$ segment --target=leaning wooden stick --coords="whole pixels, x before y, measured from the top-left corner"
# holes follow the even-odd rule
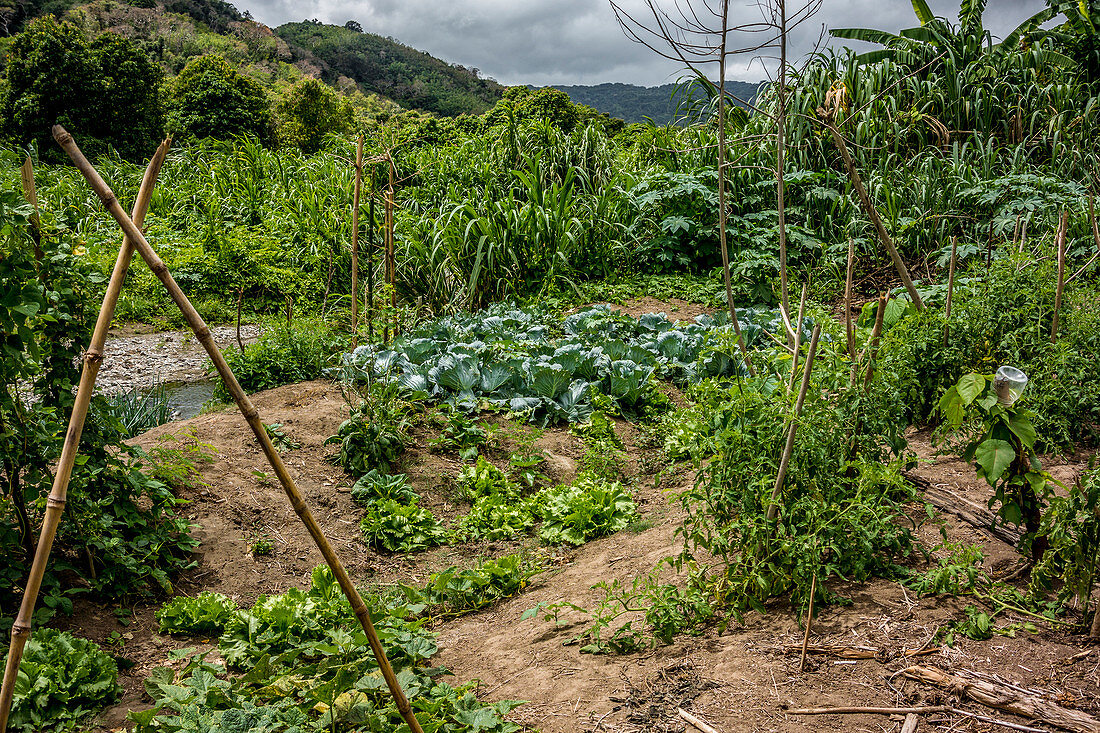
[[[782,491],[794,443],[798,422],[808,389],[811,374],[822,324],[818,323],[813,330],[804,369],[800,391],[796,401],[792,418],[787,430],[786,441],[771,498],[766,514],[767,521],[775,520],[778,512],[778,500]]]
[[[1056,238],[1057,256],[1057,282],[1051,334],[1050,340],[1052,344],[1056,343],[1059,329],[1059,319],[1065,279],[1066,241],[1069,214],[1068,210],[1063,210]]]
[[[798,368],[802,331],[802,323],[805,311],[805,306],[808,296],[809,280],[804,285],[800,301],[797,320],[798,325],[795,329],[795,334],[792,358],[792,364],[787,389],[788,393],[793,391]]]
[[[361,134],[358,139],[355,166],[355,174],[352,205],[351,270],[352,320],[352,347],[356,348],[358,340],[358,321],[359,291],[358,278],[359,230],[359,217],[363,159],[364,138]]]
[[[946,347],[948,343],[953,293],[955,274],[957,246],[957,237],[953,236],[949,267],[948,288],[946,301],[943,345]]]
[[[0,694],[0,733],[6,731],[19,667],[26,643],[30,636],[34,611],[50,553],[67,499],[68,486],[99,369],[103,359],[103,350],[125,276],[131,261],[134,248],[133,242],[128,235],[122,243],[107,287],[89,346],[83,357],[83,366],[76,397],[40,531],[40,537],[17,617],[12,628],[10,647]],[[169,138],[161,144],[145,172],[133,210],[134,229],[140,227],[144,220],[159,172],[170,144]]]
[[[897,250],[869,196],[864,184],[855,166],[843,137],[835,126],[827,122],[823,122],[840,152],[851,182],[856,191],[866,213],[871,220],[879,239],[888,252],[902,282],[918,310],[924,310],[924,304],[910,277],[907,267]]]
[[[203,346],[256,438],[284,489],[295,511],[306,527],[344,593],[367,636],[374,655],[399,711],[412,733],[423,733],[387,657],[371,621],[369,611],[305,501],[263,426],[258,412],[238,382],[212,338],[209,328],[177,284],[166,266],[149,244],[141,232],[125,214],[112,191],[80,151],[71,135],[60,126],[53,126],[54,137],[84,176],[109,212],[129,238],[150,268],[162,283]]]

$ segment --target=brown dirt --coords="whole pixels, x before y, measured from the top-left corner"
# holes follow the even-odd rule
[[[661,300],[646,296],[626,300],[621,304],[612,304],[612,308],[634,317],[652,313],[664,313],[672,322],[692,321],[699,315],[713,313],[715,309],[710,307],[684,300],[678,299]]]
[[[812,654],[806,672],[798,671],[803,622],[787,602],[774,602],[767,612],[645,652],[620,656],[585,655],[567,641],[581,630],[579,615],[563,613],[561,628],[540,618],[521,620],[522,613],[539,603],[565,600],[590,608],[601,596],[594,583],[618,580],[628,585],[680,549],[674,531],[682,516],[663,490],[689,484],[694,476],[683,469],[662,476],[658,489],[659,451],[636,425],[617,424],[628,454],[627,472],[649,528],[621,533],[554,556],[557,568],[537,577],[523,594],[492,608],[441,624],[437,662],[454,672],[457,680],[479,679],[482,698],[528,700],[511,718],[541,731],[684,731],[675,709],[680,706],[722,731],[897,730],[898,724],[883,716],[795,716],[784,712],[787,706],[930,704],[946,698],[935,690],[888,677],[912,663],[996,673],[1015,683],[1052,690],[1066,703],[1100,715],[1100,649],[1071,664],[1066,660],[1087,648],[1085,638],[1044,627],[1038,632],[975,642],[964,638],[915,661],[902,655],[903,650],[927,649],[941,625],[960,617],[971,598],[919,598],[896,583],[883,580],[834,589],[852,603],[819,609],[812,628],[811,644],[877,648],[878,658],[856,661]],[[214,446],[216,459],[200,469],[203,486],[186,492],[188,516],[199,525],[199,567],[178,580],[177,592],[190,595],[212,589],[248,605],[260,594],[307,586],[310,570],[322,561],[255,445],[240,415],[228,409],[160,427],[135,441],[148,448],[169,434]],[[422,582],[433,570],[533,548],[533,540],[462,545],[402,556],[387,556],[363,545],[357,525],[363,511],[351,502],[344,473],[325,459],[335,448],[322,445],[347,415],[347,403],[336,385],[310,381],[253,396],[264,422],[277,423],[302,447],[283,456],[322,526],[358,583]],[[102,644],[116,631],[124,636],[116,653],[134,663],[122,676],[125,698],[101,717],[97,731],[123,727],[126,710],[147,705],[140,685],[153,667],[165,664],[169,650],[195,643],[157,635],[152,606],[133,607],[133,623],[122,627],[110,608],[84,601],[63,625]],[[461,465],[453,456],[430,453],[426,443],[439,432],[426,421],[414,433],[415,442],[401,466],[433,512],[448,521],[465,510],[452,496],[451,479]],[[989,493],[964,462],[935,455],[927,435],[913,434],[910,442],[924,462],[914,472],[983,503]],[[582,445],[567,429],[545,430],[534,444],[548,454],[543,471],[554,481],[570,481],[581,465]],[[942,525],[950,540],[983,545],[990,571],[1013,567],[1018,557],[1011,548],[948,516]],[[489,457],[502,465],[515,442],[514,427],[491,417],[499,442]],[[1047,460],[1053,475],[1068,483],[1086,465],[1085,457]],[[253,559],[248,546],[260,534],[273,540],[272,555]],[[918,534],[929,548],[940,542],[939,524],[925,523]],[[948,715],[957,730],[987,730],[975,722]],[[966,703],[966,709],[1019,723],[1027,722]],[[1027,619],[1007,612],[997,618],[998,626]],[[694,318],[686,303],[675,315]]]

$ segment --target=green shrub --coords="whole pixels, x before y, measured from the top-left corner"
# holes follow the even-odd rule
[[[420,508],[416,499],[406,505],[390,499],[383,499],[369,505],[366,516],[361,520],[360,526],[365,542],[371,546],[391,552],[411,552],[442,544],[446,538],[446,530],[436,519],[429,509]]]
[[[249,393],[270,389],[284,385],[322,378],[332,355],[346,342],[346,338],[314,323],[299,322],[291,328],[280,326],[267,330],[256,343],[246,346],[243,351],[232,350],[227,353],[226,360],[244,390]],[[214,398],[224,402],[231,398],[219,380],[215,388]]]
[[[409,405],[398,397],[396,385],[373,383],[358,407],[350,410],[349,418],[340,425],[336,435],[328,438],[324,444],[339,443],[339,452],[332,459],[353,476],[359,477],[373,470],[385,471],[391,467],[405,450],[407,440],[406,431],[409,421]]]
[[[91,714],[115,701],[123,690],[117,683],[118,670],[115,661],[93,642],[73,637],[68,633],[46,628],[35,631],[26,646],[14,689],[14,697],[7,730],[20,733],[37,733],[41,731],[70,730]]]
[[[237,611],[237,604],[222,594],[205,591],[194,597],[180,596],[167,603],[155,612],[154,616],[160,625],[160,633],[165,633],[219,636],[224,632],[226,625]]]
[[[419,499],[419,495],[408,484],[406,474],[398,474],[394,475],[382,473],[374,468],[358,479],[351,489],[351,496],[353,501],[362,506],[368,506],[380,500],[392,500],[401,503],[409,503]]]
[[[611,483],[591,473],[586,472],[579,475],[572,485],[545,490],[540,495],[543,502],[542,513],[543,524],[539,531],[539,537],[549,544],[565,544],[580,545],[589,540],[617,532],[627,527],[637,516],[636,506],[632,498],[619,483]]]

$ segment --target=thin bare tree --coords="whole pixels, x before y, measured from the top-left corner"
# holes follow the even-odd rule
[[[731,21],[731,4],[729,0],[671,0],[666,10],[658,0],[642,0],[644,16],[631,13],[623,7],[622,0],[609,0],[624,34],[662,57],[678,63],[713,90],[717,97],[718,189],[718,223],[724,282],[731,319],[750,373],[752,365],[740,328],[732,293],[727,235],[728,199],[726,176],[729,165],[726,132],[728,99],[757,114],[763,114],[776,121],[776,180],[780,259],[781,309],[789,340],[793,335],[789,314],[784,176],[786,117],[785,92],[787,68],[787,36],[790,30],[812,17],[820,7],[822,0],[801,0],[795,13],[787,13],[786,0],[758,0],[744,4],[745,13],[756,13],[760,19],[744,22]],[[726,90],[727,69],[731,58],[741,56],[756,58],[766,56],[777,48],[779,67],[776,84],[777,112],[772,114],[760,109],[753,100],[742,99]],[[717,84],[711,81],[716,72]]]

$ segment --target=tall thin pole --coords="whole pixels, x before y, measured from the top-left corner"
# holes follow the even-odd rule
[[[725,78],[726,70],[726,55],[728,32],[728,0],[723,0],[722,4],[720,41],[718,61],[719,68],[718,111],[718,126],[717,130],[718,142],[718,191],[719,207],[718,218],[720,251],[723,265],[723,276],[730,316],[740,351],[751,376],[755,376],[754,367],[742,334],[733,297],[729,263],[727,225],[727,194],[725,177],[726,147]]]
[[[6,731],[14,693],[14,688],[25,645],[31,634],[33,616],[48,560],[67,498],[67,490],[99,369],[102,362],[105,343],[124,279],[132,258],[135,242],[128,236],[123,240],[107,287],[89,346],[83,357],[83,367],[59,462],[48,499],[37,546],[17,617],[12,628],[10,646],[0,696],[0,733]],[[170,144],[170,137],[159,146],[144,175],[133,210],[133,225],[135,230],[143,224],[159,172]],[[115,200],[115,206],[122,209]]]
[[[359,229],[359,216],[361,183],[363,164],[363,154],[364,138],[361,134],[358,139],[355,166],[355,174],[352,209],[352,256],[351,269],[352,321],[352,348],[356,348],[358,337],[359,293],[358,281]]]
[[[367,303],[368,337],[373,343],[374,337],[373,325],[374,317],[374,257],[376,246],[377,227],[375,209],[376,180],[374,168],[372,165],[370,182],[371,190],[369,196],[369,215],[367,247]]]
[[[367,637],[373,653],[398,709],[412,733],[423,733],[388,659],[371,620],[369,611],[301,494],[270,438],[255,407],[242,388],[213,339],[209,328],[175,281],[169,270],[149,244],[143,235],[121,208],[113,192],[79,150],[72,137],[58,124],[53,129],[55,138],[70,157],[153,272],[163,284],[206,351],[227,390],[231,394],[278,478],[292,506],[307,529],[346,596]]]
[[[1057,283],[1052,327],[1050,340],[1052,344],[1056,343],[1059,329],[1059,321],[1065,277],[1066,242],[1069,214],[1068,210],[1063,210],[1057,234]]]
[[[957,237],[953,235],[949,268],[948,291],[946,300],[945,317],[943,344],[946,347],[948,343],[955,276],[957,249]]]

